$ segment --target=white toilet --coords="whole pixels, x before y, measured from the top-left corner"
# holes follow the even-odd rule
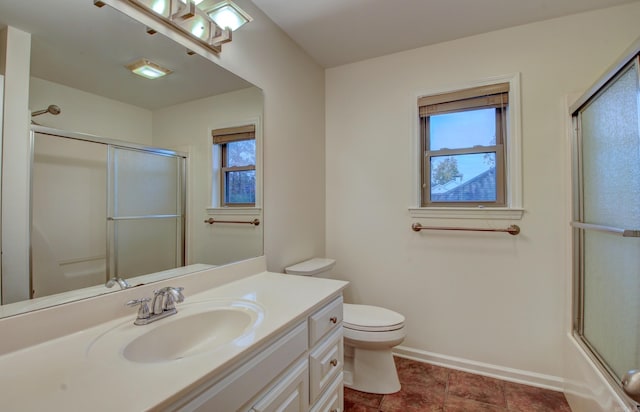
[[[400,390],[400,384],[394,362],[391,349],[402,342],[406,335],[403,315],[384,308],[366,305],[344,304],[343,309],[344,360],[344,386],[360,391],[379,394],[390,394]],[[330,271],[335,266],[335,260],[323,258],[314,258],[286,268],[285,272],[289,274],[313,276]]]

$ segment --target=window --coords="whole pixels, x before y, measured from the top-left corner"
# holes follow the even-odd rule
[[[509,82],[486,85],[447,93],[419,97],[418,102],[420,125],[420,145],[423,156],[421,163],[421,207],[443,206],[456,207],[503,207],[508,206],[505,165],[507,137],[507,125],[509,101]]]
[[[214,150],[218,150],[220,162],[220,207],[244,206],[255,207],[256,191],[256,153],[255,124],[243,126],[212,130]]]

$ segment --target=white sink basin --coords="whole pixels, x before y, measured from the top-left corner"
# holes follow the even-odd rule
[[[135,313],[127,323],[116,326],[101,335],[92,342],[87,352],[89,358],[110,358],[112,353],[116,353],[129,361],[137,363],[148,363],[169,362],[213,351],[231,345],[243,345],[242,338],[248,335],[262,318],[263,312],[262,308],[253,302],[238,300],[217,300],[177,305],[178,313],[144,326],[133,325]]]

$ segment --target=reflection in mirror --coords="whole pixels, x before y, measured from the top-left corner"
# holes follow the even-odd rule
[[[216,222],[262,220],[261,197],[261,168],[263,95],[260,89],[160,34],[147,34],[144,25],[109,7],[96,8],[92,1],[34,0],[27,2],[3,2],[0,6],[0,73],[11,87],[4,87],[4,109],[22,106],[34,116],[6,116],[2,131],[3,145],[2,296],[1,317],[120,289],[117,283],[110,289],[104,285],[111,277],[124,277],[132,286],[261,255],[263,251],[263,225],[204,224],[212,216]],[[211,130],[247,125],[255,126],[255,204],[222,208],[220,170],[213,165],[218,148],[213,144]],[[114,220],[114,206],[124,195],[114,198],[115,175],[120,176],[120,185],[133,201],[147,201],[146,209],[123,211],[122,218],[147,217],[139,220]],[[171,70],[169,75],[153,80],[139,77],[124,67],[142,57]],[[32,184],[25,201],[11,186],[17,176]],[[122,164],[143,165],[140,157],[152,153],[149,168],[113,172]],[[185,188],[186,197],[160,198],[158,188],[164,185],[174,194]],[[79,218],[75,223],[64,223],[63,216]],[[167,172],[159,179],[161,170],[179,171],[170,178]],[[178,207],[158,208],[161,200]],[[184,166],[169,159],[187,158]],[[31,234],[24,239],[17,235],[23,231]],[[150,147],[161,152],[142,152]],[[157,232],[166,224],[167,233]],[[159,242],[150,244],[149,236]],[[76,152],[75,161],[67,161]]]
[[[185,155],[174,152],[110,142],[97,138],[85,138],[81,135],[36,127],[33,139],[33,157],[31,171],[31,297],[35,298],[105,283],[105,276],[109,281],[107,286],[126,285],[127,278],[184,266],[184,207],[186,196],[184,181]]]

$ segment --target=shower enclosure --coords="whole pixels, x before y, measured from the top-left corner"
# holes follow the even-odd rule
[[[634,401],[640,401],[640,390],[629,383],[640,378],[640,372],[631,372],[622,384],[628,371],[640,369],[640,243],[640,62],[637,47],[613,71],[598,82],[594,89],[572,107],[574,132],[574,167],[573,176],[574,198],[574,334],[595,362],[610,379],[613,388],[632,404],[631,400],[622,395],[623,388]]]
[[[38,132],[32,133],[33,147],[31,204],[31,298],[39,297],[105,283],[109,279],[115,277],[126,278],[173,268],[184,265],[185,247],[185,155],[174,151],[146,147],[84,135],[37,128]]]

